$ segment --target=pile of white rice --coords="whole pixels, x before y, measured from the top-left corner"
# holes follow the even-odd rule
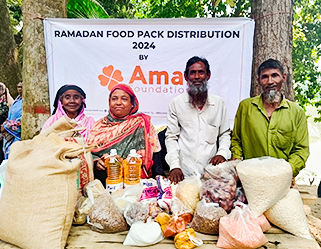
[[[270,157],[263,157],[261,158],[255,158],[242,161],[237,165],[236,169],[244,189],[246,197],[248,201],[248,205],[255,216],[260,216],[284,196],[290,188],[292,180],[292,168],[290,164],[283,159],[278,159]]]
[[[308,224],[303,205],[299,191],[295,189],[290,189],[287,194],[267,211],[266,210],[265,215],[270,222],[280,228],[288,232],[300,237],[308,239],[314,239],[310,233],[308,226]]]

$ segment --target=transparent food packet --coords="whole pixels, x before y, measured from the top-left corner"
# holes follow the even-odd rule
[[[92,230],[100,232],[110,233],[119,232],[123,231],[128,230],[128,226],[122,214],[117,206],[114,202],[108,190],[105,190],[95,201],[89,212],[87,221],[90,226]]]

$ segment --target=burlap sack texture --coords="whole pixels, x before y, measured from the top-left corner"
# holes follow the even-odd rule
[[[76,182],[77,176],[77,171],[81,163],[80,159],[72,159],[84,152],[84,147],[72,142],[66,142],[59,137],[56,133],[52,133],[47,136],[39,135],[32,139],[18,142],[12,145],[8,163],[7,174],[4,188],[0,204],[0,239],[23,248],[29,249],[48,248],[52,249],[59,248],[64,248],[72,222],[77,195],[78,194]]]

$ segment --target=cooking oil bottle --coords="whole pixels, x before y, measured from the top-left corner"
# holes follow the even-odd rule
[[[107,169],[106,188],[107,189],[112,193],[122,188],[123,188],[123,173],[122,162],[123,162],[122,158],[118,155],[117,154],[117,150],[115,149],[111,149],[110,151],[110,155],[106,158],[105,163]]]
[[[136,150],[131,148],[130,153],[126,159],[124,161],[124,186],[133,185],[140,183],[141,175],[141,170],[142,160],[140,155],[136,153]]]

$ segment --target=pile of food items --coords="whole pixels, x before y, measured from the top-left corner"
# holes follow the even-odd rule
[[[171,184],[169,180],[160,175],[153,179],[142,179],[139,184],[128,186],[111,194],[101,184],[98,180],[89,183],[84,189],[84,198],[79,199],[75,214],[74,223],[79,224],[87,221],[93,231],[111,233],[129,230],[123,245],[146,246],[158,243],[165,238],[172,238],[176,248],[193,248],[202,244],[201,240],[196,237],[195,232],[218,235],[218,241],[217,246],[221,248],[257,248],[269,242],[263,233],[271,228],[270,222],[288,232],[307,239],[313,239],[309,230],[300,195],[296,189],[290,189],[292,178],[292,168],[285,160],[268,157],[239,161],[226,162],[216,166],[210,165],[205,167],[204,174],[201,178],[194,176],[186,178],[177,185]],[[294,215],[299,218],[293,220]]]

